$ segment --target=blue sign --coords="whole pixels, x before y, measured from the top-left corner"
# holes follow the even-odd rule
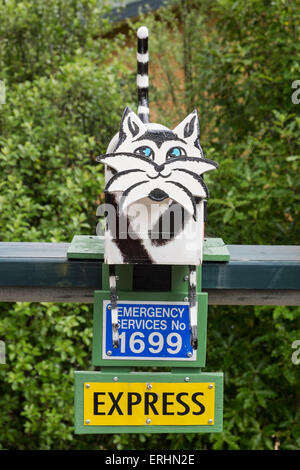
[[[118,306],[119,336],[119,348],[113,348],[112,339],[111,307],[109,301],[103,301],[103,358],[134,359],[160,359],[175,360],[185,359],[196,360],[196,353],[192,348],[190,342],[189,313],[189,305],[185,302],[147,302],[119,301]]]

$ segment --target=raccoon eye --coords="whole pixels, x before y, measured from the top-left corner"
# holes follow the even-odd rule
[[[169,149],[166,156],[167,159],[171,158],[175,158],[183,156],[186,156],[186,151],[181,147],[174,147],[170,149]]]
[[[138,148],[133,152],[142,155],[148,158],[153,158],[154,152],[153,154],[153,150],[149,147],[147,146],[142,146]]]

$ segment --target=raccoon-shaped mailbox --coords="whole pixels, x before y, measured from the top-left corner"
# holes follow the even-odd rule
[[[115,265],[122,264],[146,264],[189,265],[189,302],[191,345],[197,350],[196,266],[201,264],[204,238],[204,204],[208,197],[208,191],[201,175],[206,172],[218,168],[214,161],[205,159],[200,145],[198,112],[195,110],[172,130],[162,125],[149,122],[148,91],[148,31],[145,26],[138,29],[137,51],[137,62],[138,110],[137,114],[128,107],[124,111],[119,131],[109,143],[106,154],[99,156],[97,160],[105,165],[105,189],[107,210],[105,240],[105,263],[109,264],[111,306],[113,330],[113,347],[119,347],[118,328],[118,316]]]

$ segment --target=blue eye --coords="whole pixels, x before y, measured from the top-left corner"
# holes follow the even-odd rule
[[[171,155],[177,157],[181,155],[180,150],[180,149],[176,147],[174,148],[173,149],[171,153]]]
[[[138,148],[133,152],[144,156],[148,158],[153,157],[153,152],[151,148],[147,146],[143,146]]]
[[[182,156],[186,156],[186,151],[181,147],[174,147],[170,149],[169,150],[167,153],[167,159],[170,158],[177,158]]]

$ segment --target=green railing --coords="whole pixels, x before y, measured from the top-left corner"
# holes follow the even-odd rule
[[[94,299],[94,291],[102,289],[102,273],[103,253],[97,244],[96,250],[94,242],[97,237],[85,237],[91,241],[76,259],[72,259],[69,252],[71,243],[38,243],[0,242],[0,301],[29,301],[38,302],[42,301],[57,302],[92,303]],[[202,290],[208,292],[208,304],[221,305],[300,305],[300,246],[231,245],[226,246],[230,256],[229,261],[210,261],[208,239],[205,244],[204,259],[202,271]],[[156,266],[156,279],[165,277],[165,266]],[[141,276],[141,270],[136,275]],[[151,282],[151,277],[147,282]]]

